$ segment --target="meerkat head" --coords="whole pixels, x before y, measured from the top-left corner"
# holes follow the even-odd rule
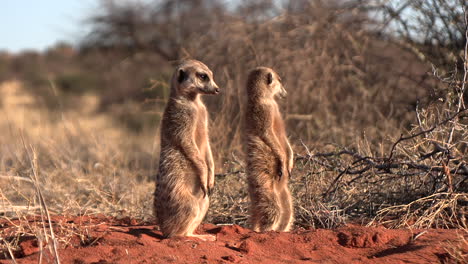
[[[217,94],[221,91],[218,86],[215,82],[213,78],[213,74],[207,66],[201,62],[196,60],[188,60],[183,62],[177,67],[172,80],[171,94],[176,96],[189,97],[193,97],[198,94]]]
[[[270,68],[264,67],[257,67],[250,72],[248,77],[247,86],[247,92],[249,97],[272,98],[276,96],[286,97],[287,93],[285,89],[282,84],[280,76],[276,72]]]

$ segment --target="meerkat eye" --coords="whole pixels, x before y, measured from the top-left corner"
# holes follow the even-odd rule
[[[199,73],[198,76],[202,81],[206,81],[210,79],[209,78],[208,75],[203,73]]]

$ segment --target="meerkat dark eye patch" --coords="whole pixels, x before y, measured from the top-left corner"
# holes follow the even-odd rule
[[[271,72],[270,71],[267,75],[267,84],[270,85],[273,81],[273,76]]]
[[[198,76],[200,80],[204,81],[208,81],[209,79],[208,75],[204,73],[198,73],[197,76]]]
[[[185,79],[186,81],[187,75],[184,70],[180,69],[178,72],[178,77],[177,79],[179,83],[182,83]]]

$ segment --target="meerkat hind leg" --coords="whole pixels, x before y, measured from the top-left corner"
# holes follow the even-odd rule
[[[276,231],[280,222],[280,206],[279,202],[277,198],[273,193],[273,195],[269,193],[264,193],[257,203],[253,209],[254,214],[253,218],[253,224],[254,230],[258,232],[271,231],[271,230]]]
[[[281,210],[282,208],[280,222],[278,227],[278,231],[282,231],[286,232],[290,231],[291,228],[294,220],[294,213],[293,209],[292,198],[287,186],[284,186],[283,190],[280,191],[279,195],[279,199],[281,203]]]
[[[195,231],[202,221],[205,216],[208,209],[209,203],[209,199],[210,198],[206,197],[199,202],[198,207],[198,211],[196,216],[193,220],[189,225],[186,232],[186,236],[190,237],[194,237],[205,241],[216,241],[216,236],[212,235],[204,235],[194,234]]]

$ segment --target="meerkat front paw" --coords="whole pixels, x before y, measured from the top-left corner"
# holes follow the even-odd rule
[[[206,187],[208,186],[202,185],[201,184],[201,189],[203,193],[203,198],[204,198],[208,195],[210,195],[210,190]]]
[[[208,195],[211,196],[213,192],[214,186],[214,181],[213,181],[209,183],[208,186]]]
[[[289,171],[287,163],[284,163],[283,168],[283,176],[289,177],[290,173],[290,169]]]
[[[209,168],[208,175],[208,193],[211,197],[211,193],[212,194],[215,183],[215,176],[214,172],[212,168]]]
[[[292,158],[289,162],[288,171],[287,169],[289,178],[291,178],[291,174],[293,169],[294,163]]]
[[[198,167],[198,175],[200,182],[200,187],[203,193],[203,198],[204,198],[209,194],[208,179],[208,170],[206,165],[202,165]]]
[[[292,170],[293,170],[294,164],[294,157],[293,156],[289,159],[288,170],[290,174]]]
[[[289,174],[289,171],[288,171],[286,163],[280,160],[278,162],[278,172],[277,170],[278,181],[282,179],[282,177]]]

